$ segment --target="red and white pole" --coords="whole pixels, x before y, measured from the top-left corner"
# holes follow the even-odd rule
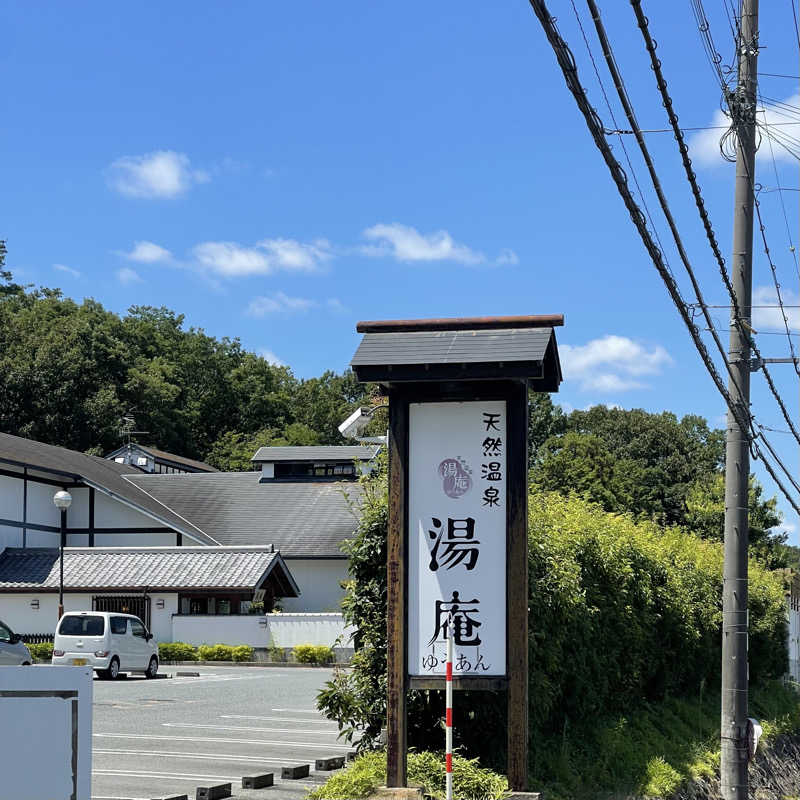
[[[451,618],[448,623],[447,638],[446,677],[446,718],[445,722],[446,734],[446,800],[453,800],[452,765],[452,711],[453,691],[452,687],[453,673],[453,660],[454,656],[453,637],[454,630]]]

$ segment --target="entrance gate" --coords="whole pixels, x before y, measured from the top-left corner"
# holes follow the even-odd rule
[[[150,598],[145,595],[127,596],[112,595],[108,596],[94,596],[92,600],[92,610],[106,612],[131,614],[139,617],[144,623],[146,628],[150,630],[151,615],[150,611],[151,605]]]

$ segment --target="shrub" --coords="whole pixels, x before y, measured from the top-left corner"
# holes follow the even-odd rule
[[[309,800],[357,800],[368,796],[386,782],[386,753],[373,751],[362,754],[343,771],[334,775],[320,787],[308,795]],[[509,795],[507,781],[504,777],[479,766],[477,759],[467,759],[456,753],[453,758],[453,785],[455,800],[498,800]],[[439,800],[445,797],[445,766],[443,754],[428,752],[410,752],[408,756],[408,780],[412,783],[421,785],[425,796]]]
[[[232,648],[232,659],[236,662],[249,662],[253,660],[254,648],[248,645],[239,645]]]
[[[199,645],[197,652],[198,658],[202,661],[233,661],[233,646],[222,644],[216,644],[214,645]]]
[[[270,660],[273,662],[281,662],[285,661],[285,653],[284,649],[275,643],[273,643],[268,647]]]
[[[31,653],[32,659],[40,661],[50,661],[52,657],[53,646],[53,642],[43,642],[45,643],[27,644],[27,646]]]
[[[249,606],[248,610],[248,614],[253,615],[259,615],[264,613],[264,603],[261,601],[252,601]]]
[[[159,656],[160,662],[185,661],[193,661],[197,660],[197,655],[196,648],[191,644],[180,642],[158,643]]]
[[[293,655],[296,661],[300,663],[315,663],[316,654],[315,653],[316,647],[313,645],[305,644],[303,645],[298,645],[293,648]]]
[[[334,653],[331,647],[323,645],[315,645],[306,644],[295,646],[292,651],[295,659],[298,663],[323,664],[328,664],[332,662],[334,658]]]

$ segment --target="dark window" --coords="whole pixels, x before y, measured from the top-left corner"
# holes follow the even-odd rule
[[[142,638],[146,638],[146,631],[143,624],[139,620],[135,619],[130,619],[131,627],[133,635]]]
[[[355,464],[351,463],[328,464],[324,463],[297,463],[286,462],[282,463],[275,463],[274,468],[274,475],[276,478],[297,477],[305,477],[356,476],[356,471]]]
[[[111,633],[115,635],[124,635],[127,631],[127,618],[121,617],[110,617],[110,623]]]
[[[104,632],[104,618],[100,616],[82,616],[65,616],[62,620],[59,627],[59,634],[69,636],[102,636]]]
[[[0,624],[0,642],[11,642],[11,631],[7,628],[4,625]]]

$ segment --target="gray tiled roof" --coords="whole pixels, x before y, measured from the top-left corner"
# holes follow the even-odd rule
[[[275,447],[261,447],[252,458],[252,462],[283,462],[288,461],[295,462],[370,461],[376,456],[380,449],[380,445],[372,446],[297,446]]]
[[[131,466],[71,450],[0,432],[0,462],[37,469],[50,474],[56,480],[63,476],[66,482],[84,483],[108,494],[154,517],[163,524],[180,532],[202,543],[212,545],[220,543],[206,535],[179,514],[168,508],[155,498],[146,494],[125,479],[124,475],[131,472]]]
[[[537,362],[543,360],[554,331],[550,326],[537,328],[457,330],[427,330],[365,334],[351,362],[354,367],[362,365],[406,365],[509,362]]]
[[[267,548],[174,547],[136,548],[64,548],[64,587],[69,590],[88,589],[92,591],[123,590],[149,591],[195,589],[223,589],[252,590],[260,586],[272,573],[286,592],[283,596],[296,597],[299,592],[279,553],[272,552]],[[42,590],[59,588],[59,549],[29,548],[8,548],[0,553],[0,591],[35,589]]]
[[[346,495],[355,503],[359,502],[362,494],[361,485],[355,482],[301,481],[260,481],[260,472],[223,473],[219,472],[170,475],[128,475],[127,480],[169,507],[223,545],[274,545],[285,558],[344,558],[339,545],[353,535],[358,523],[356,514],[348,503]]]

